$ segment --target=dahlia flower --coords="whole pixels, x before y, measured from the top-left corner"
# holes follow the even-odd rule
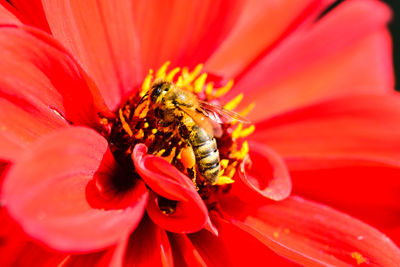
[[[389,9],[379,1],[367,0],[346,1],[326,13],[332,0],[278,1],[212,1],[78,0],[2,1],[0,7],[0,137],[1,202],[0,255],[2,266],[126,266],[130,265],[163,266],[281,266],[297,264],[312,266],[337,266],[360,265],[394,266],[400,262],[399,237],[399,191],[400,97],[394,92],[390,37],[385,27],[391,15]],[[170,96],[167,109],[167,88],[158,86],[161,82],[195,99],[191,115]],[[160,94],[165,94],[161,104],[153,100]],[[210,105],[211,114],[196,105]],[[215,179],[206,178],[209,170],[216,173]]]

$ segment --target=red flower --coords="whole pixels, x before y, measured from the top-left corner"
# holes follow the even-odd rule
[[[329,265],[364,264],[392,266],[400,262],[400,249],[380,231],[354,218],[360,218],[388,234],[398,243],[398,182],[400,99],[394,91],[389,36],[385,28],[391,12],[381,2],[369,0],[346,1],[322,17],[321,12],[333,1],[173,1],[43,1],[13,1],[13,6],[2,0],[0,8],[0,165],[2,183],[1,198],[0,256],[4,265],[164,265],[285,265],[294,262],[305,265]],[[232,78],[236,85],[218,101],[225,103],[240,93],[245,93],[238,111],[255,102],[254,110],[247,116],[255,125],[256,131],[248,137],[249,153],[244,141],[241,149],[234,136],[247,135],[245,131],[223,132],[234,145],[218,144],[222,160],[227,147],[230,160],[220,163],[224,176],[233,165],[233,174],[218,184],[192,182],[187,176],[190,172],[155,155],[149,146],[140,143],[121,151],[119,142],[143,139],[139,133],[158,123],[149,120],[160,119],[146,110],[150,125],[130,129],[133,121],[123,122],[129,117],[126,112],[136,93],[147,87],[141,83],[150,69],[158,68],[169,59],[176,66],[193,68],[202,61],[215,85]],[[349,213],[353,218],[324,204]],[[205,88],[198,78],[200,91]]]

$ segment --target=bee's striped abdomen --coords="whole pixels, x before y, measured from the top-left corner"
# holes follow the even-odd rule
[[[196,125],[194,125],[190,134],[189,140],[192,145],[199,171],[202,175],[208,181],[212,183],[216,181],[218,177],[220,171],[219,154],[217,147],[216,141],[214,137],[207,134],[205,130],[201,128]]]

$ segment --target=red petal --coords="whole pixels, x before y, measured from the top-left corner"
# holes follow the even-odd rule
[[[329,265],[338,266],[349,264],[356,265],[358,260],[372,265],[385,266],[393,266],[400,262],[400,250],[384,235],[373,228],[347,215],[334,210],[326,206],[302,199],[298,197],[292,197],[285,200],[256,208],[242,204],[233,200],[222,204],[224,211],[233,216],[232,222],[239,227],[248,232],[276,252],[302,265],[311,266],[325,266]]]
[[[81,259],[89,257],[87,256],[73,256],[63,253],[52,251],[31,242],[11,219],[5,211],[4,207],[0,207],[0,253],[1,263],[3,267],[10,266],[49,266],[47,267],[56,266],[62,263],[65,263],[73,258],[79,258]],[[70,265],[62,265],[66,267]]]
[[[174,266],[173,263],[172,252],[166,232],[153,223],[146,215],[141,223],[132,235],[126,248],[124,266]]]
[[[139,51],[138,40],[135,27],[133,20],[134,14],[133,1],[83,1],[77,0],[75,1],[52,0],[48,1],[42,1],[45,13],[53,35],[67,47],[74,55],[93,79],[99,88],[108,106],[112,109],[116,108],[120,104],[121,96],[125,93],[132,90],[140,81],[143,74],[140,69],[139,60]]]
[[[209,265],[208,266],[206,262],[210,259],[208,258],[203,258],[200,252],[185,234],[171,234],[169,235],[174,253],[173,254],[174,258],[174,262],[176,266],[192,266],[196,267],[213,266],[219,266],[214,263]],[[222,259],[226,259],[225,264],[229,265],[230,261],[218,250],[214,250],[215,255],[220,255],[221,257],[221,261],[223,261]],[[213,235],[211,238],[215,238]]]
[[[12,0],[12,5],[17,9],[19,14],[21,14],[23,22],[41,29],[47,32],[50,32],[50,30],[44,14],[42,5],[41,0],[32,0],[28,1],[20,0]]]
[[[27,244],[23,249],[16,260],[9,266],[21,266],[44,267],[62,266],[65,267],[83,266],[104,267],[109,265],[105,265],[103,260],[106,258],[108,251],[79,255],[71,255],[51,252],[47,251],[40,247],[36,245],[32,244]]]
[[[116,243],[134,229],[143,215],[147,198],[147,191],[143,183],[136,183],[137,189],[136,201],[131,203],[131,207],[121,210],[108,210],[96,209],[89,205],[86,192],[87,185],[102,164],[109,166],[114,164],[109,157],[104,157],[108,149],[106,140],[95,132],[86,128],[76,127],[55,132],[39,140],[32,148],[31,152],[26,154],[20,161],[11,167],[4,181],[3,192],[2,196],[6,207],[12,216],[22,227],[27,234],[48,246],[61,251],[69,251],[84,252],[102,249]]]
[[[0,55],[2,62],[0,69],[1,74],[0,81],[0,109],[4,110],[0,112],[1,142],[7,147],[24,148],[41,135],[59,127],[67,125],[66,119],[77,124],[84,124],[94,126],[98,123],[98,112],[107,112],[102,105],[98,93],[94,88],[89,88],[84,74],[63,48],[48,36],[40,32],[31,29],[8,26],[2,26],[0,30]],[[4,150],[5,156],[12,151]]]
[[[258,202],[268,200],[280,201],[289,196],[291,191],[291,179],[287,168],[281,157],[273,150],[261,144],[255,143],[250,143],[250,156],[249,160],[243,162],[238,170],[238,174],[235,183],[232,187],[232,194],[235,194],[245,202]],[[246,167],[251,160],[251,167],[247,168]]]
[[[400,198],[399,194],[400,190],[400,168],[365,160],[360,160],[340,158],[334,159],[325,159],[317,158],[315,159],[293,159],[287,161],[290,168],[293,182],[293,189],[296,194],[315,200],[339,209],[377,227],[387,233],[400,226]],[[400,244],[400,239],[398,235],[394,238],[389,234],[392,239]]]
[[[113,264],[115,263],[110,261],[110,256],[112,256],[114,251],[115,251],[115,246],[112,246],[112,247],[106,250],[99,252],[87,254],[77,255],[72,255],[66,259],[58,265],[57,266],[68,267],[84,266],[103,267],[118,267],[122,265],[115,265]],[[55,266],[57,265],[51,265],[48,267]]]
[[[287,0],[275,1],[265,1],[255,0],[253,1],[246,1],[238,21],[233,30],[218,50],[212,56],[207,62],[206,68],[211,72],[218,73],[228,78],[234,77],[241,72],[258,56],[271,50],[295,30],[301,26],[307,25],[317,18],[315,17],[333,1],[331,0],[316,0],[294,1]]]
[[[387,95],[360,95],[333,99],[325,102],[290,112],[264,121],[256,126],[257,130],[250,138],[266,143],[285,157],[329,157],[327,158],[338,157],[366,159],[384,162],[397,165],[400,158],[400,110],[400,95],[394,93]]]
[[[51,252],[37,245],[28,242],[25,241],[18,244],[18,247],[10,248],[15,250],[13,252],[9,251],[7,253],[1,254],[0,250],[0,256],[2,256],[2,266],[6,267],[9,266],[25,266],[40,267],[44,266],[49,267],[58,265],[65,261],[69,256],[65,254]],[[6,247],[6,248],[10,246],[10,244],[2,244],[3,248]]]
[[[152,189],[150,193],[147,211],[152,220],[163,229],[173,232],[181,233],[196,232],[203,228],[209,220],[207,207],[197,192],[195,187],[190,179],[162,158],[151,155],[146,155],[147,151],[147,147],[141,143],[135,146],[132,156],[133,161],[137,171],[148,187]],[[161,196],[177,202],[176,207],[172,214],[166,214],[159,209],[158,202],[158,196]]]
[[[236,89],[232,90],[228,97],[234,96],[241,91],[246,91],[246,97],[242,103],[243,107],[254,101],[256,105],[249,118],[254,121],[313,102],[339,95],[350,94],[357,92],[373,92],[386,91],[393,88],[393,78],[391,46],[390,37],[386,30],[386,24],[390,16],[390,11],[381,1],[345,1],[311,27],[295,33],[255,64],[240,77],[236,81]]]
[[[293,264],[278,255],[249,233],[234,225],[222,219],[218,216],[214,216],[213,221],[217,222],[218,229],[220,233],[218,237],[212,236],[208,231],[202,231],[188,236],[193,244],[193,251],[199,254],[209,266],[261,266],[265,265],[272,266],[292,266]],[[186,261],[191,267],[193,261]],[[187,252],[183,250],[185,257]],[[188,248],[188,253],[191,253]]]
[[[194,67],[194,65],[204,62],[215,50],[224,39],[234,26],[245,1],[241,0],[233,0],[229,1],[219,0],[186,1],[186,0],[163,1],[153,0],[143,0],[141,1],[134,1],[135,7],[134,19],[141,47],[143,70],[146,71],[150,68],[156,68],[168,60],[172,61],[173,65]]]
[[[39,245],[34,243],[26,237],[19,227],[9,218],[4,208],[0,207],[0,255],[2,267],[13,266],[36,266],[40,267],[65,266],[94,266],[98,267],[103,266],[122,266],[120,265],[111,265],[110,256],[114,255],[116,250],[114,246],[104,251],[82,255],[73,255],[49,250]]]
[[[45,12],[54,36],[73,52],[99,87],[103,94],[109,107],[113,109],[120,103],[121,97],[132,91],[141,81],[150,68],[157,68],[167,60],[171,60],[176,64],[190,65],[197,64],[205,60],[214,50],[234,24],[242,0],[226,1],[205,0],[196,2],[183,0],[169,1],[130,1],[126,0],[114,2],[106,1],[79,1],[48,0],[43,2]]]
[[[13,161],[17,160],[23,151],[26,149],[39,137],[60,127],[65,127],[69,125],[64,119],[55,113],[50,111],[40,111],[34,106],[28,103],[14,103],[18,100],[13,101],[11,98],[5,99],[0,97],[0,158],[4,160]]]

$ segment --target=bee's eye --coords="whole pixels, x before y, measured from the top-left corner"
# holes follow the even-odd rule
[[[157,85],[153,85],[152,91],[151,94],[151,98],[156,99],[162,92],[162,84],[155,84]]]
[[[155,89],[154,87],[153,94],[158,96],[159,95],[160,95],[162,91],[162,87],[161,86],[157,86]]]
[[[163,88],[162,84],[157,84],[153,85],[151,94],[150,95],[150,99],[152,102],[156,102],[158,97],[160,96],[163,90]]]

